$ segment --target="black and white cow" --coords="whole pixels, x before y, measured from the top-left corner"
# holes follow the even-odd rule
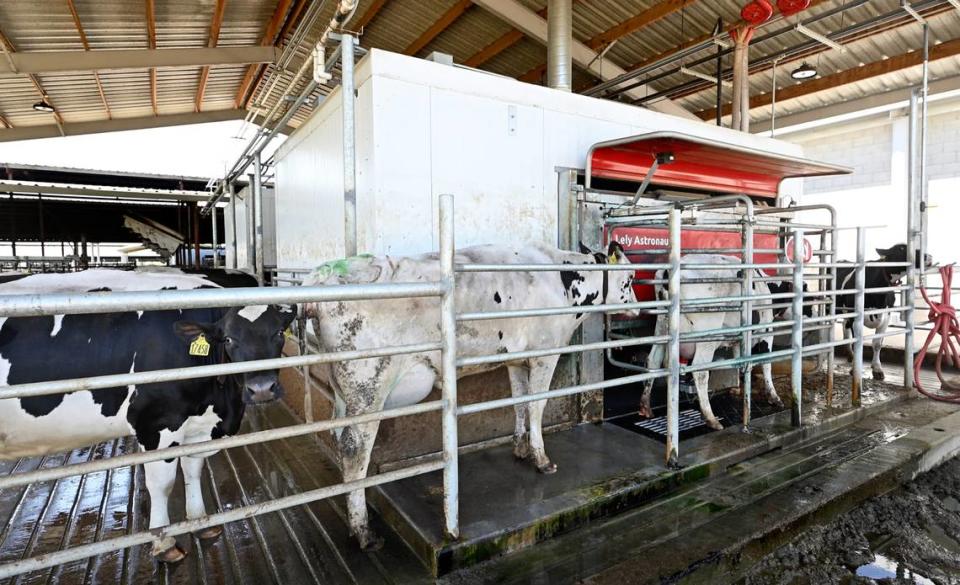
[[[127,312],[0,319],[0,385],[155,370],[278,357],[284,342],[284,331],[295,316],[295,308],[263,305],[238,308]],[[146,451],[218,438],[237,433],[246,404],[270,401],[281,393],[276,370],[237,375],[0,400],[0,458],[30,457],[72,449],[119,437],[135,435],[141,448]],[[3,279],[0,289],[2,295],[65,292],[116,291],[217,288],[224,284],[256,286],[255,280],[245,275],[192,275],[169,269],[152,272],[108,270],[99,269],[70,274],[44,274]],[[205,454],[144,464],[146,485],[150,496],[150,529],[169,524],[168,499],[180,465],[184,476],[187,518],[196,518],[206,513],[201,490],[201,473]],[[154,543],[153,553],[164,561],[175,562],[185,556],[172,537]],[[222,530],[218,526],[201,532],[201,538],[215,538]]]
[[[716,279],[738,277],[740,260],[732,256],[704,254],[690,254],[682,257],[681,264],[731,264],[731,269],[681,269],[681,279]],[[719,312],[681,313],[680,322],[680,334],[741,326],[741,316],[739,311]],[[740,340],[680,343],[680,358],[695,366],[711,362],[717,349],[730,346],[737,356],[740,352]],[[741,296],[741,285],[737,283],[685,283],[680,286],[681,301],[700,299]],[[707,425],[718,430],[723,428],[713,413],[709,401],[709,371],[699,371],[693,373],[699,403],[703,417]],[[770,300],[758,300],[753,303],[753,324],[772,323],[774,319],[773,309],[763,307],[773,304]],[[769,352],[773,344],[773,334],[762,330],[754,331],[752,354],[756,355]],[[782,404],[772,381],[772,365],[764,362],[762,369],[767,399],[774,404]],[[666,353],[665,345],[652,345],[646,366],[650,369],[658,369],[665,363]],[[651,417],[650,398],[653,382],[649,381],[645,385],[638,414],[647,417]],[[668,315],[662,314],[657,317],[655,335],[666,335],[668,331]],[[770,290],[767,284],[755,278],[753,286],[754,294],[761,295],[769,294]],[[668,298],[665,285],[657,285],[657,297],[663,301]],[[667,279],[667,271],[661,270],[656,275],[656,279]],[[756,277],[763,277],[758,270]]]
[[[455,299],[457,312],[471,312],[634,303],[631,271],[578,271],[573,265],[568,272],[508,272],[464,273],[457,276]],[[440,329],[440,302],[434,298],[310,304],[305,309],[313,318],[318,340],[325,351],[345,351],[418,343],[437,339]],[[415,404],[425,399],[441,378],[440,352],[432,352],[336,363],[328,370],[329,382],[338,402],[338,415],[353,416],[389,408]],[[473,356],[559,347],[567,343],[585,317],[583,313],[545,317],[471,321],[457,325],[458,356]],[[437,253],[407,258],[357,257],[328,263],[317,270],[306,282],[327,285],[432,281],[441,279]],[[480,246],[457,250],[456,263],[503,264],[561,264],[628,263],[620,244],[612,243],[606,255],[575,253],[540,244],[522,247]],[[547,391],[560,356],[552,356],[465,367],[458,371],[458,378],[507,366],[513,397]],[[521,459],[531,458],[538,471],[551,474],[558,469],[545,452],[541,426],[546,399],[519,405],[515,408],[514,455]],[[377,421],[343,429],[338,438],[345,482],[365,478],[379,425]],[[348,495],[348,511],[351,530],[365,549],[379,544],[368,525],[364,491],[360,490]]]
[[[904,267],[876,267],[866,266],[865,271],[865,289],[896,286],[907,273]],[[896,294],[892,291],[891,292],[865,293],[864,298],[864,310],[890,308],[896,305]],[[898,244],[886,249],[876,248],[879,259],[873,262],[907,262],[908,249],[906,244]],[[852,290],[856,288],[855,266],[837,268],[837,285],[839,290]],[[884,338],[873,339],[873,347],[871,368],[874,380],[884,380],[884,375],[880,358]],[[880,315],[866,315],[864,321],[864,326],[881,334],[885,332],[890,322],[890,312]],[[837,313],[853,312],[855,307],[855,296],[851,294],[837,296]],[[853,338],[853,319],[846,319],[843,325],[844,337]],[[931,266],[934,260],[928,253],[925,257],[925,266]],[[920,268],[919,252],[914,260],[916,268]],[[854,355],[852,347],[848,347],[850,356]]]

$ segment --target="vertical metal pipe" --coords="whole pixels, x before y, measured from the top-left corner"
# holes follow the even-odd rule
[[[344,241],[345,257],[357,256],[358,235],[357,226],[356,179],[355,92],[354,81],[354,48],[355,38],[346,32],[341,35],[341,57],[342,77],[341,88],[343,125],[344,213]]]
[[[313,395],[312,382],[309,365],[304,365],[301,369],[301,374],[303,378],[303,383],[304,401],[303,405],[305,422],[310,423],[314,422],[313,403],[312,399]],[[297,332],[299,352],[301,356],[307,355],[308,351],[307,326],[307,318],[304,310],[301,308],[298,312],[297,321]],[[279,282],[275,281],[274,286],[279,285]]]
[[[743,431],[748,432],[751,418],[752,382],[752,365],[744,365],[742,373]],[[749,215],[745,215],[742,224],[742,243],[743,247],[742,260],[744,264],[752,264],[754,253],[753,218],[751,206],[748,210]],[[742,270],[742,290],[741,295],[753,295],[753,279],[754,269],[747,268]],[[744,331],[741,338],[741,345],[740,350],[742,358],[749,358],[752,354],[752,331]],[[752,316],[753,312],[752,301],[747,300],[741,304],[741,326],[750,326],[753,322]]]
[[[253,174],[248,174],[248,183],[247,194],[244,200],[247,238],[246,237],[247,259],[246,265],[243,267],[254,273],[256,249],[255,248],[255,234],[254,217],[255,213],[254,188],[254,178]]]
[[[920,118],[919,169],[919,191],[920,195],[919,212],[920,265],[919,276],[921,285],[925,284],[925,275],[926,267],[925,262],[927,246],[927,216],[928,194],[927,163],[928,115],[929,67],[929,23],[923,23],[923,46],[922,95]]]
[[[803,281],[804,259],[804,231],[795,227],[792,231],[793,243],[793,269],[792,280],[793,294],[791,307],[793,322],[791,330],[791,379],[792,399],[791,422],[794,427],[802,427],[802,375],[803,319]]]
[[[831,228],[829,234],[829,262],[834,265],[837,261],[837,236],[836,232],[837,226],[836,211],[831,205],[829,209],[831,216]],[[832,405],[834,386],[835,349],[832,345],[827,355],[827,404]],[[832,343],[835,339],[836,317],[836,297],[832,295],[829,299],[829,313],[832,318],[827,333],[827,341]],[[835,266],[827,269],[830,280],[830,290],[837,291],[837,271]]]
[[[776,124],[776,108],[777,86],[777,70],[779,59],[774,59],[772,69],[772,86],[771,91],[772,95],[771,106],[771,122],[770,135],[772,138],[775,134]]]
[[[211,218],[212,240],[213,262],[213,268],[220,268],[219,254],[218,253],[219,241],[217,209],[216,205],[214,205],[211,210],[210,216]]]
[[[264,278],[264,264],[263,251],[264,247],[263,238],[263,201],[261,171],[261,157],[259,152],[254,158],[253,192],[254,224],[255,228],[254,232],[255,254],[254,268],[256,277],[259,284],[262,285]]]
[[[864,333],[865,278],[865,231],[864,227],[857,227],[857,254],[855,273],[855,317],[853,330],[854,340],[853,370],[852,374],[851,401],[852,406],[859,407],[861,402],[860,397],[862,385]]]
[[[41,257],[45,257],[45,227],[44,223],[43,200],[42,195],[38,195],[38,210],[39,232],[40,241]]]
[[[457,373],[456,368],[457,350],[456,327],[454,252],[454,204],[452,195],[444,194],[440,196],[439,216],[440,232],[440,257],[441,279],[444,285],[444,291],[441,301],[441,333],[442,349],[441,354],[442,398],[443,402],[442,419],[442,435],[444,468],[443,472],[445,529],[448,537],[455,539],[459,537],[458,451],[457,404]]]
[[[200,232],[200,226],[198,206],[197,202],[192,202],[190,207],[191,211],[191,221],[193,237],[194,257],[194,267],[198,269],[201,267]]]
[[[909,391],[914,387],[913,370],[913,364],[915,351],[914,338],[915,331],[914,300],[917,279],[914,262],[917,256],[917,233],[916,226],[917,204],[917,150],[918,90],[914,89],[910,94],[908,129],[908,167],[907,176],[908,180],[907,201],[907,259],[911,264],[907,267],[906,278],[907,290],[903,292],[903,306],[907,308],[903,315],[905,322],[904,357],[904,388]]]
[[[717,46],[716,61],[716,102],[715,106],[716,112],[716,126],[722,126],[722,99],[723,85],[722,81],[723,65],[723,53],[724,47],[718,44]],[[719,36],[723,31],[723,19],[719,17],[714,34]]]
[[[671,468],[679,468],[679,398],[680,376],[680,286],[681,264],[681,210],[674,208],[669,211],[669,265],[668,291],[670,302],[668,313],[668,333],[667,354],[669,371],[667,389],[667,426],[666,449],[666,465]]]
[[[232,181],[228,183],[229,195],[229,206],[231,221],[231,240],[229,244],[233,254],[230,268],[234,269],[238,269],[238,250],[237,245],[236,196],[236,190],[235,185]]]
[[[572,39],[572,0],[549,0],[547,18],[548,23],[547,54],[547,79],[549,87],[568,92],[572,90],[572,55],[571,51]]]

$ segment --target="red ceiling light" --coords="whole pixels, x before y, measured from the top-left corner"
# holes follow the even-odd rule
[[[741,17],[751,25],[757,26],[767,21],[772,17],[774,10],[772,5],[769,0],[754,0],[744,5],[740,13]]]

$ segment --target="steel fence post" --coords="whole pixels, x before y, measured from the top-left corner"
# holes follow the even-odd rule
[[[748,363],[742,367],[742,401],[743,415],[742,430],[748,433],[751,418],[752,382],[752,365]],[[752,264],[754,255],[753,217],[752,208],[748,208],[742,224],[742,242],[743,246],[742,263],[747,264]],[[742,271],[742,296],[753,295],[753,277],[754,269],[745,267]],[[741,358],[749,358],[752,354],[752,331],[746,331],[742,333],[740,350]],[[741,303],[741,326],[746,327],[752,325],[752,302],[748,300]]]
[[[851,393],[851,405],[858,408],[861,403],[860,397],[862,385],[863,361],[865,293],[865,230],[862,226],[856,229],[857,245],[855,275],[855,319],[853,328],[854,342],[853,363]]]
[[[804,230],[797,228],[792,229],[793,237],[793,271],[792,278],[793,294],[791,307],[793,322],[791,330],[791,383],[792,397],[791,422],[794,427],[800,427],[802,423],[802,366],[803,326],[803,304]]]
[[[669,268],[668,291],[670,303],[668,314],[668,328],[669,340],[667,347],[668,368],[669,372],[667,390],[667,421],[666,462],[668,467],[674,468],[679,467],[679,395],[680,373],[680,295],[681,255],[681,211],[673,207],[669,212]]]
[[[452,195],[444,194],[440,196],[439,212],[441,281],[444,287],[441,303],[441,322],[442,348],[441,353],[442,395],[443,407],[442,411],[444,510],[446,532],[448,537],[455,539],[459,537],[458,435],[457,420],[457,379],[456,362],[457,358],[454,251],[454,201]]]

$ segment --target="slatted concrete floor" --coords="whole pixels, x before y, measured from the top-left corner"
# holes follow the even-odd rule
[[[362,553],[348,533],[342,497],[226,525],[223,537],[204,544],[194,538],[180,537],[179,542],[188,552],[188,558],[171,568],[154,562],[146,545],[8,579],[7,585],[54,583],[69,585],[82,584],[138,585],[146,583],[194,584],[345,583],[407,584],[428,581],[426,571],[400,541],[380,525],[380,533],[388,538],[382,551]],[[0,564],[147,528],[149,505],[141,468],[125,468],[0,491]],[[312,438],[301,437],[224,451],[208,459],[204,488],[208,512],[227,509],[312,489],[339,481],[339,474]],[[0,474],[54,467],[130,452],[136,446],[130,438],[58,455],[0,462]],[[255,411],[244,424],[254,429],[295,424],[292,415],[280,404]],[[173,521],[183,518],[182,482],[178,482],[170,507]]]

